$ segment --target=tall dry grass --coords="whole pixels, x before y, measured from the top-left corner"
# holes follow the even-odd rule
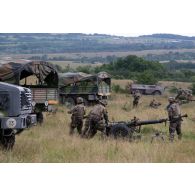
[[[168,138],[168,127],[163,124],[151,125],[144,129],[145,130],[150,132],[144,134],[141,141],[129,142],[126,140],[114,140],[110,138],[105,138],[99,133],[92,139],[88,140],[80,138],[76,133],[74,136],[69,136],[69,129],[70,117],[67,113],[68,110],[64,107],[60,106],[57,115],[49,115],[45,114],[45,123],[41,126],[37,126],[25,131],[16,137],[16,143],[13,151],[9,152],[0,151],[0,162],[78,162],[82,163],[83,162],[195,162],[195,120],[194,109],[195,103],[192,103],[181,106],[182,113],[188,113],[189,118],[183,120],[182,127],[184,136],[182,141],[178,141],[176,135],[174,143],[169,143]],[[157,97],[157,100],[161,101],[162,105],[159,109],[152,109],[148,107],[149,103],[153,97],[151,96],[142,96],[139,107],[136,109],[132,109],[132,97],[127,94],[113,94],[107,108],[109,113],[109,120],[112,121],[129,120],[135,116],[143,120],[166,118],[167,114],[165,108],[167,104],[167,95],[161,97]],[[165,133],[166,138],[165,142],[156,140],[151,144],[150,142],[151,136],[156,129]]]

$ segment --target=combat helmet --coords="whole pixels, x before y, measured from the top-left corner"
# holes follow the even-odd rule
[[[175,102],[175,98],[173,97],[169,97],[168,100],[170,103]]]
[[[77,104],[82,104],[84,101],[82,97],[78,97],[77,100]]]

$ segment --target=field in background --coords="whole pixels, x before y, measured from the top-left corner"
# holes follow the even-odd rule
[[[182,122],[182,127],[184,136],[182,141],[178,141],[176,138],[174,143],[169,143],[168,138],[168,127],[163,124],[144,126],[142,128],[144,132],[142,139],[142,141],[136,141],[131,143],[125,140],[115,140],[103,137],[102,137],[100,133],[90,140],[82,139],[76,134],[73,136],[69,136],[69,131],[70,115],[67,114],[67,109],[63,106],[59,106],[58,111],[56,115],[49,115],[45,113],[45,123],[41,126],[37,126],[24,132],[16,137],[16,143],[12,152],[6,152],[0,151],[0,162],[195,162],[195,119],[194,110],[195,102],[181,106],[182,114],[186,113],[190,116]],[[161,101],[162,105],[159,109],[152,109],[148,106],[153,97],[154,96],[142,96],[138,109],[132,109],[132,97],[127,94],[117,94],[113,93],[109,101],[108,109],[110,121],[130,120],[135,116],[142,120],[166,118],[167,114],[165,109],[167,102],[168,93],[167,91],[163,97],[156,97],[158,101]],[[156,129],[157,130],[164,132],[166,136],[166,142],[156,141],[152,144],[150,143],[151,137]],[[123,88],[128,81],[114,80],[114,84],[120,84]]]
[[[124,51],[120,52],[114,51],[113,52],[111,51],[105,52],[107,51],[101,52],[82,52],[76,53],[71,52],[67,53],[52,53],[46,55],[49,57],[54,57],[63,56],[68,58],[72,58],[91,57],[103,57],[115,55],[118,57],[124,57],[128,55],[136,55],[140,57],[144,56],[148,54],[154,54],[158,55],[167,53],[172,52],[177,52],[181,53],[188,52],[195,52],[195,49],[159,49],[157,50],[152,50],[134,51]],[[46,54],[44,53],[40,54],[9,54],[6,56],[5,54],[1,55],[0,54],[0,58],[11,57],[19,59],[24,58],[29,58],[33,56],[41,56]]]

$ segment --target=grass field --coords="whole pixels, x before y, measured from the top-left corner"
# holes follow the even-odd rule
[[[160,124],[155,125],[143,126],[142,129],[144,132],[141,141],[128,142],[127,140],[115,140],[103,137],[99,133],[92,139],[88,140],[80,138],[76,133],[74,136],[69,136],[69,131],[70,115],[66,114],[68,110],[63,106],[59,106],[59,110],[56,115],[49,115],[45,114],[45,123],[41,126],[37,126],[25,131],[16,137],[16,143],[13,151],[9,152],[0,151],[0,162],[81,162],[79,163],[86,162],[195,162],[195,120],[194,109],[195,103],[181,105],[182,113],[186,113],[190,116],[182,122],[183,141],[178,141],[176,136],[174,143],[169,143],[168,138],[168,125]],[[111,121],[130,120],[135,116],[142,120],[166,118],[167,114],[165,109],[167,102],[168,93],[161,97],[157,97],[157,101],[161,101],[162,105],[159,109],[151,109],[148,105],[153,97],[151,96],[142,96],[140,104],[137,109],[132,109],[132,97],[127,94],[112,94],[107,108],[109,113],[109,120]],[[163,131],[166,137],[166,141],[164,142],[156,140],[151,145],[150,140],[155,130]],[[114,83],[121,83],[121,85],[125,86],[126,81],[114,81]]]

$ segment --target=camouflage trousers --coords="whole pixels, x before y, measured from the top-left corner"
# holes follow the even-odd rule
[[[177,138],[181,140],[182,136],[181,129],[181,121],[177,121],[175,122],[170,122],[169,128],[170,140],[171,141],[175,140],[174,139],[174,136],[175,132],[175,130],[178,136],[179,137]]]
[[[71,121],[70,127],[70,131],[69,134],[71,135],[74,133],[74,129],[77,128],[78,133],[81,134],[82,134],[83,120],[84,119],[80,118],[72,116]]]
[[[85,121],[84,128],[83,132],[82,133],[83,138],[84,137],[88,134],[89,128],[89,117],[87,117]]]
[[[93,116],[90,116],[86,119],[85,124],[84,130],[83,132],[83,136],[87,136],[85,137],[90,138],[94,137],[97,132],[97,130],[102,131],[103,131],[105,127],[104,122],[102,119],[95,115],[91,115]]]
[[[140,101],[136,99],[134,100],[133,101],[133,107],[137,107],[139,102]]]

